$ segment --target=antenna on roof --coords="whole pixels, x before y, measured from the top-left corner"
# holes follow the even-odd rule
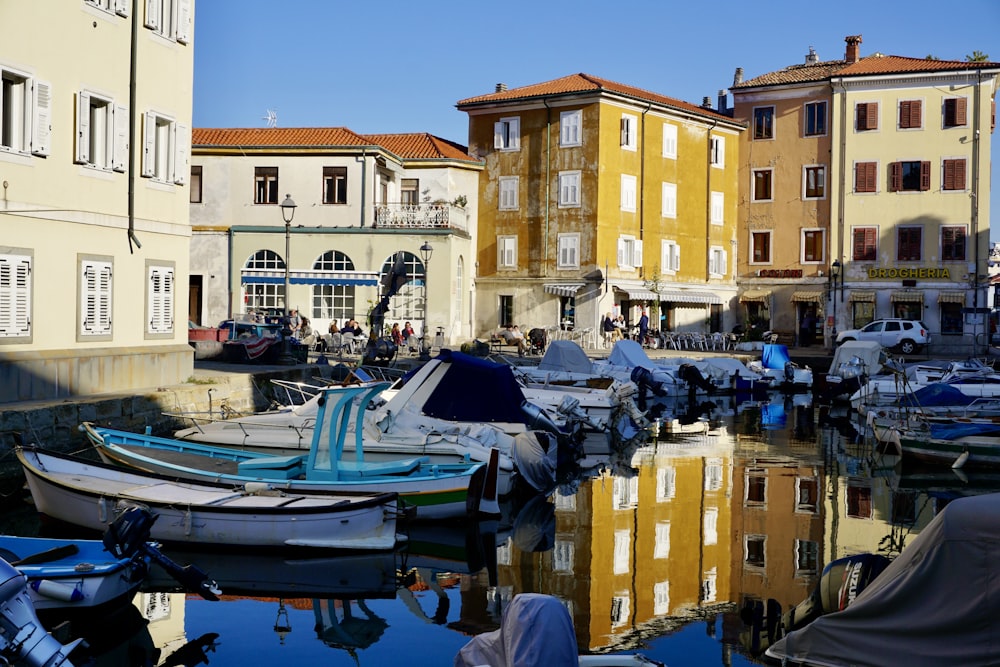
[[[267,127],[271,128],[275,128],[277,124],[277,115],[276,110],[268,109],[265,116],[261,118],[267,122]]]

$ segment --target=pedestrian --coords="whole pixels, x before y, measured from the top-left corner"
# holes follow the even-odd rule
[[[397,347],[402,346],[404,340],[403,335],[398,322],[393,324],[391,330],[390,334],[393,342]]]
[[[642,347],[646,347],[646,343],[649,325],[649,319],[645,308],[643,308],[641,312],[641,316],[638,323],[639,337],[639,342]]]

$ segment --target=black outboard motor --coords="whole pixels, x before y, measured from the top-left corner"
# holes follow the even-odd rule
[[[656,396],[661,397],[666,396],[667,392],[662,381],[657,380],[650,369],[640,366],[635,366],[630,373],[630,378],[640,389],[640,396],[644,396],[647,391],[652,391]]]
[[[679,367],[678,373],[680,378],[688,383],[689,388],[693,387],[704,390],[710,394],[714,393],[716,388],[713,382],[702,374],[694,364],[683,363]]]

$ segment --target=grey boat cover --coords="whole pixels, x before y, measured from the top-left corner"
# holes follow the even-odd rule
[[[912,667],[923,665],[997,665],[1000,652],[1000,493],[954,499],[845,610],[820,617],[798,631],[791,632],[766,650],[767,656],[817,666],[853,666],[903,664]]]
[[[454,661],[454,667],[549,667],[577,665],[579,660],[575,631],[569,612],[558,599],[552,596],[533,593],[523,593],[515,596],[503,613],[500,630],[477,635],[461,648]]]
[[[837,371],[843,363],[850,363],[852,359],[857,358],[866,374],[870,376],[880,373],[882,369],[883,348],[877,341],[847,341],[837,347],[830,365],[831,374]]]
[[[608,358],[608,362],[613,365],[633,368],[638,366],[652,370],[659,370],[659,368],[649,357],[638,342],[631,340],[621,340],[616,343],[611,352]]]
[[[594,372],[592,362],[585,352],[576,342],[567,340],[555,340],[550,343],[538,365],[538,370],[549,371],[560,371],[590,374]]]

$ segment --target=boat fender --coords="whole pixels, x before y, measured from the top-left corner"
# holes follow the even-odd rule
[[[951,467],[957,470],[962,468],[968,460],[970,455],[968,450],[966,449],[959,455],[953,463]]]
[[[249,482],[244,485],[245,492],[250,495],[259,495],[273,490],[273,486],[267,483],[261,482]]]
[[[34,591],[48,598],[69,602],[78,602],[84,599],[84,594],[74,586],[45,579],[30,581],[28,585]]]

